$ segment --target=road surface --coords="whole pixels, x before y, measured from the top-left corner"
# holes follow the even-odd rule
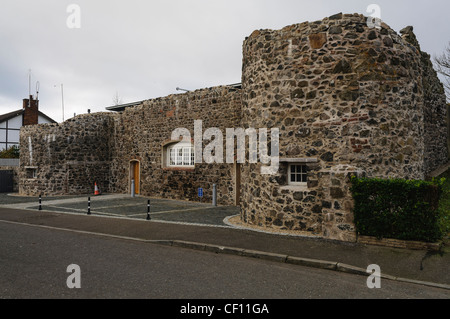
[[[0,298],[137,298],[188,299],[275,299],[350,298],[450,298],[450,291],[436,288],[412,284],[383,280],[379,289],[369,289],[366,283],[367,277],[273,262],[251,258],[172,247],[63,230],[49,229],[33,226],[0,222]],[[68,288],[68,281],[74,283],[79,279],[80,288]],[[67,270],[69,265],[78,265],[79,272]]]

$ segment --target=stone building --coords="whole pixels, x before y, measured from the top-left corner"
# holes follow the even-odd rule
[[[434,71],[428,54],[422,52],[411,27],[407,27],[398,34],[385,24],[375,27],[367,25],[367,17],[357,14],[338,14],[319,21],[292,25],[279,30],[255,30],[243,43],[242,86],[221,86],[134,103],[119,113],[100,113],[80,115],[63,123],[26,127],[21,130],[21,143],[29,150],[21,153],[20,191],[23,195],[92,193],[95,181],[103,192],[130,193],[133,178],[136,193],[148,196],[198,201],[197,188],[204,188],[204,201],[210,201],[212,184],[217,184],[218,205],[240,205],[242,220],[253,225],[310,232],[328,238],[351,241],[355,238],[352,209],[353,203],[349,189],[349,176],[354,174],[371,177],[396,177],[410,179],[425,179],[431,171],[448,162],[447,141],[446,102],[443,87]],[[238,141],[229,148],[224,137],[228,129],[237,129],[245,131],[267,129],[267,149],[278,144],[279,168],[273,174],[261,174],[261,168],[267,164],[251,161],[251,135],[246,140],[246,159],[242,163],[236,149]],[[233,151],[231,159],[214,147],[212,154],[216,160],[209,163],[202,154],[212,145],[222,145],[226,152]],[[180,134],[171,135],[178,129],[191,139],[181,140]],[[259,147],[266,142],[259,133]],[[200,128],[194,124],[201,120]]]

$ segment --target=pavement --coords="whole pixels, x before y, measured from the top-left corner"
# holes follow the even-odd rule
[[[88,196],[47,197],[42,199],[40,211],[37,198],[4,194],[0,194],[0,223],[11,223],[76,232],[88,233],[98,236],[106,236],[163,245],[182,247],[207,251],[214,253],[223,253],[319,268],[368,276],[368,266],[374,264],[380,267],[382,280],[395,280],[450,290],[450,241],[447,237],[439,251],[414,250],[335,241],[313,236],[286,235],[249,229],[232,225],[226,220],[239,213],[239,208],[228,206],[213,206],[208,203],[197,203],[182,201],[158,199],[138,196],[133,198],[128,195],[107,194],[90,198],[90,214],[88,215]],[[150,214],[147,213],[150,199]]]

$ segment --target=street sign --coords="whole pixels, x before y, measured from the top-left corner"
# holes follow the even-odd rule
[[[199,197],[203,197],[203,188],[198,188],[198,195]]]

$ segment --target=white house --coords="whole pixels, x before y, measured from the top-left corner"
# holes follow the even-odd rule
[[[29,99],[23,99],[23,108],[6,114],[0,115],[0,151],[11,147],[14,145],[19,146],[19,135],[21,127],[27,125],[50,123],[55,123],[57,122],[38,110],[39,101],[31,96]]]

